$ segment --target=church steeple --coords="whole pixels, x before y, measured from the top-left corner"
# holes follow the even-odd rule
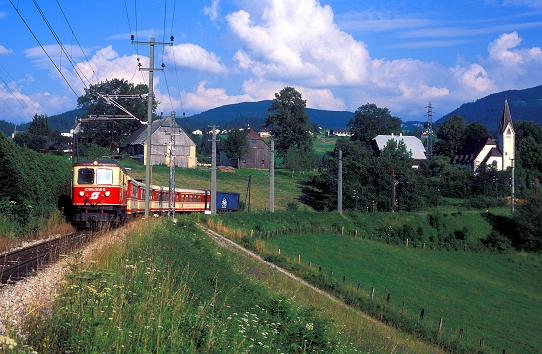
[[[498,147],[501,152],[503,157],[502,164],[502,170],[506,170],[507,168],[512,166],[512,160],[515,159],[515,132],[513,126],[510,112],[507,100],[505,100],[502,114],[501,119],[499,124],[498,137]]]

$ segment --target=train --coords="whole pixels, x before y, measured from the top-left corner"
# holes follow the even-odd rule
[[[90,228],[94,225],[111,224],[121,225],[129,219],[145,213],[146,185],[130,176],[125,168],[115,161],[103,160],[91,160],[73,163],[72,196],[72,221],[78,229]],[[207,190],[180,188],[175,188],[173,197],[175,213],[187,213],[194,212],[211,213],[211,192]],[[170,211],[170,203],[169,187],[150,185],[149,213],[160,214]],[[240,202],[240,193],[216,191],[216,212],[230,212],[239,210]]]

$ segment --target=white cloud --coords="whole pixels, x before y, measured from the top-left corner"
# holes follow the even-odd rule
[[[5,115],[8,116],[10,121],[16,124],[22,124],[31,121],[34,114],[44,114],[51,115],[60,113],[74,108],[73,101],[64,96],[53,94],[47,92],[35,93],[27,95],[22,91],[22,87],[11,81],[8,89],[4,84],[0,85],[0,99],[8,109]]]
[[[202,80],[195,91],[183,94],[185,104],[186,108],[192,109],[198,111],[206,110],[228,104],[243,102],[251,102],[255,100],[247,94],[234,96],[230,96],[227,94],[225,89],[219,88],[205,88],[206,82]]]
[[[208,16],[209,16],[210,20],[214,22],[217,20],[219,11],[219,4],[220,0],[212,0],[211,6],[205,6],[204,9],[204,14]]]
[[[279,0],[267,2],[264,11],[259,17],[242,10],[233,13],[226,16],[230,29],[241,41],[245,48],[233,58],[238,61],[240,68],[251,70],[254,75],[276,81],[292,82],[310,87],[346,86],[360,84],[367,79],[370,58],[363,42],[355,40],[352,36],[341,31],[334,22],[332,9],[328,6],[322,6],[314,0]]]
[[[496,84],[496,89],[501,90],[515,88],[522,88],[539,85],[542,79],[542,51],[540,47],[523,48],[519,48],[522,41],[517,32],[503,34],[489,44],[488,49],[488,57],[484,64],[488,74]]]
[[[214,52],[209,52],[197,45],[189,43],[182,44],[171,47],[166,47],[166,60],[170,63],[174,63],[178,66],[200,71],[207,72],[214,74],[223,74],[228,72],[227,67],[221,63],[221,59]]]
[[[471,64],[465,67],[463,66],[457,66],[449,70],[453,73],[455,78],[464,88],[468,90],[473,89],[481,93],[488,93],[493,92],[496,88],[496,86],[488,76],[487,72],[481,65],[477,64]]]
[[[302,94],[303,99],[305,99],[307,103],[307,107],[312,108],[328,110],[346,110],[347,107],[342,99],[335,97],[333,92],[329,89],[317,89],[301,86],[293,86],[296,90]],[[249,79],[243,83],[243,90],[256,101],[273,99],[275,94],[279,92],[289,84],[286,83],[266,80],[259,78],[254,79]]]
[[[5,55],[5,56],[9,55],[13,53],[13,50],[12,49],[8,49],[3,46],[0,45],[0,56]]]

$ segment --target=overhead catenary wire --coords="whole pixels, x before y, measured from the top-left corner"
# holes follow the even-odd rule
[[[75,72],[85,87],[87,87],[87,83],[91,84],[88,79],[84,74],[77,66],[73,59],[64,46],[45,15],[41,9],[39,5],[36,0],[32,0],[36,8],[57,42],[59,46],[62,51],[66,56],[69,62],[73,68]],[[82,75],[85,80],[81,77]]]
[[[15,5],[12,0],[8,0],[17,13],[25,25],[32,35],[44,52],[54,66],[57,70],[68,86],[72,91],[78,99],[79,96],[75,90],[71,85],[60,69],[56,64],[49,54],[45,49],[37,37],[21,14],[18,9]]]
[[[75,39],[91,70],[93,74],[97,81],[98,82],[100,81],[94,69],[91,64],[91,63],[81,45],[71,26],[58,0],[56,0],[61,12],[69,27],[72,34]]]

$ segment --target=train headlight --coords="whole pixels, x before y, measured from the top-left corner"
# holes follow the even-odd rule
[[[109,197],[111,193],[110,191],[105,191],[104,195],[106,196],[104,197]]]
[[[81,191],[79,191],[78,195],[81,197],[83,197],[85,193],[84,192],[82,189]]]
[[[98,161],[96,160],[94,160],[93,163],[93,165],[98,165]]]

